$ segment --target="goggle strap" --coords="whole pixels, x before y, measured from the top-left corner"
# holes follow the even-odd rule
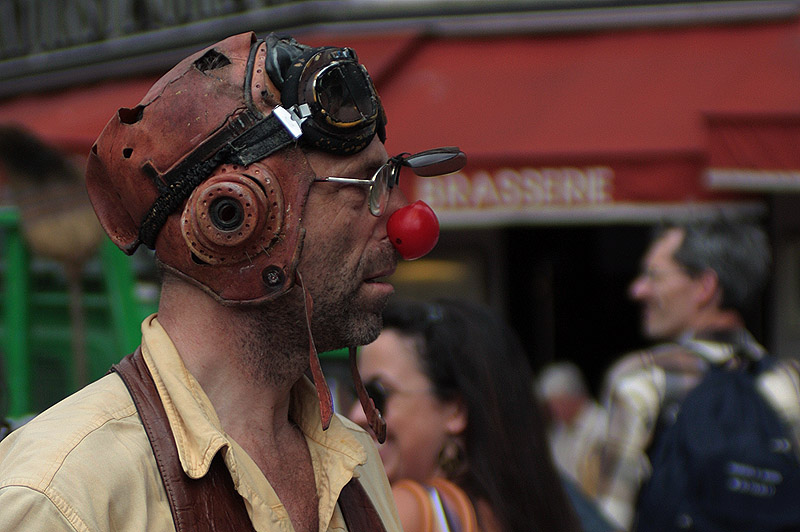
[[[231,149],[230,162],[246,166],[264,158],[283,148],[296,142],[299,136],[296,130],[290,128],[286,121],[275,113],[286,112],[283,108],[277,107],[273,112],[229,143]],[[294,122],[290,123],[297,126]]]
[[[168,218],[191,194],[194,189],[203,181],[208,178],[219,165],[228,163],[247,166],[272,154],[279,150],[295,143],[297,139],[287,128],[283,121],[273,113],[260,119],[251,112],[246,111],[200,146],[178,165],[162,177],[163,183],[159,183],[160,194],[142,221],[139,232],[139,241],[153,250],[158,233]]]

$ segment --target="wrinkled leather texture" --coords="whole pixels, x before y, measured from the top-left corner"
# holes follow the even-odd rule
[[[245,109],[267,115],[280,101],[279,94],[264,71],[265,43],[259,47],[249,87],[247,68],[251,47],[257,40],[251,32],[230,37],[186,58],[164,75],[148,92],[137,107],[120,109],[106,126],[90,152],[86,180],[89,196],[100,221],[111,240],[127,254],[131,254],[138,248],[140,225],[154,201],[167,186],[162,177],[217,131],[228,124]],[[156,256],[172,270],[201,287],[223,304],[255,303],[273,299],[291,288],[302,242],[300,222],[307,195],[314,176],[301,150],[290,146],[259,162],[270,170],[282,190],[285,211],[284,222],[272,246],[256,256],[223,266],[195,263],[181,233],[180,222],[182,207],[171,213],[155,241]],[[279,282],[269,285],[262,281],[264,271],[280,271]]]

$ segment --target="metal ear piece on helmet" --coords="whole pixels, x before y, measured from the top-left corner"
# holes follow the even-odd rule
[[[207,180],[195,189],[186,204],[181,219],[183,238],[197,259],[209,264],[234,263],[249,260],[261,253],[267,252],[279,235],[283,224],[284,201],[280,185],[263,166],[256,163],[244,170],[236,166],[223,166],[219,174]]]

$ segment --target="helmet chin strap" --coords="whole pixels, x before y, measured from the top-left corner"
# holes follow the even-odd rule
[[[381,413],[376,407],[372,398],[370,398],[362,382],[357,364],[357,348],[352,346],[349,349],[349,359],[352,378],[360,402],[370,427],[379,443],[384,443],[386,436],[387,424]]]
[[[300,272],[296,269],[296,283],[302,290],[304,298],[304,307],[309,340],[309,363],[317,393],[320,409],[321,422],[323,430],[327,430],[330,424],[333,412],[332,395],[323,374],[313,336],[311,325],[311,318],[313,310],[313,301],[311,295],[305,288]]]
[[[329,427],[333,412],[332,396],[324,376],[313,337],[311,322],[313,310],[313,301],[310,293],[306,290],[300,272],[296,270],[296,284],[302,289],[304,300],[304,307],[309,340],[309,363],[319,402],[322,427],[324,431]],[[361,405],[369,424],[379,443],[383,443],[386,438],[386,422],[365,389],[358,370],[356,355],[357,347],[349,347],[349,360],[352,378]]]

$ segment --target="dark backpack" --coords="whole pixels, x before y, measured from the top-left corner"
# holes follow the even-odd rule
[[[713,365],[697,387],[687,395],[673,424],[658,434],[650,451],[653,473],[640,492],[637,507],[637,532],[695,531],[704,532],[800,532],[800,466],[787,427],[755,387],[757,374],[775,363],[768,356],[759,361],[732,370]]]

